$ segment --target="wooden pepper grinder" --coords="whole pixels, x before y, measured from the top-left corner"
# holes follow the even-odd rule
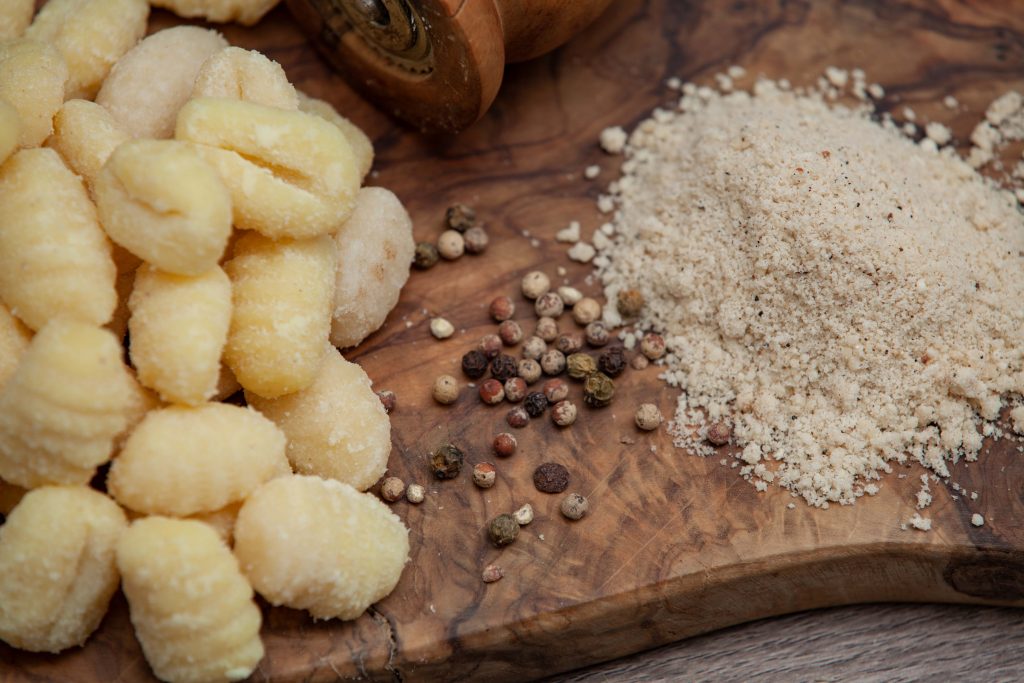
[[[469,126],[486,112],[498,92],[506,62],[526,61],[558,47],[590,23],[609,5],[611,0],[287,0],[293,14],[327,58],[356,87],[386,111],[427,132],[457,132]]]

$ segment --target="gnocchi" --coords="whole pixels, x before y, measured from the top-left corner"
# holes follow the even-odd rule
[[[182,17],[191,18],[200,18],[213,22],[228,22],[235,21],[243,25],[249,26],[257,22],[269,11],[281,1],[279,0],[152,0],[153,6],[167,9]]]
[[[315,116],[237,100],[218,98],[197,98],[187,103],[178,114],[176,137],[196,144],[197,151],[217,169],[230,191],[236,227],[257,231],[273,239],[313,237],[335,231],[352,211],[361,180],[352,149],[337,127]]]
[[[34,0],[6,0],[0,7],[0,42],[20,37],[31,22],[34,10]]]
[[[331,342],[342,348],[356,345],[381,326],[398,301],[401,289],[408,279],[415,248],[411,219],[396,196],[385,188],[367,187],[359,191],[355,210],[334,236],[339,251],[335,290],[335,306],[332,316]]]
[[[27,38],[55,45],[66,63],[69,75],[65,93],[67,98],[92,99],[114,63],[145,35],[149,6],[147,0],[48,0],[24,33]]]
[[[202,522],[213,528],[221,539],[230,546],[233,540],[233,531],[237,516],[242,503],[239,501],[229,504],[221,509],[210,512],[199,513],[188,518]]]
[[[30,331],[14,316],[10,312],[4,305],[0,304],[0,388],[14,372],[21,357],[27,349],[32,336]]]
[[[217,174],[190,146],[173,140],[133,140],[118,147],[106,163],[94,186],[100,220],[110,238],[143,260],[166,272],[183,275],[200,275],[215,266],[224,250],[231,231],[231,199]]]
[[[253,599],[253,590],[240,571],[238,562],[213,528],[199,521],[150,517],[133,522],[117,545],[116,559],[136,636],[154,673],[159,679],[179,683],[206,683],[244,680],[256,667],[265,653],[259,635],[262,614]]]
[[[324,100],[318,99],[297,91],[299,109],[304,112],[315,115],[337,126],[351,146],[356,159],[361,179],[364,179],[372,167],[374,152],[371,140],[362,130],[347,118],[338,113],[332,105]]]
[[[272,604],[307,610],[315,618],[355,619],[394,588],[408,558],[409,546],[408,531],[398,517],[376,498],[335,480],[296,475],[272,480],[255,491],[242,506],[235,525],[235,552],[243,571],[257,591]]]
[[[298,109],[296,90],[288,80],[281,65],[257,51],[233,47],[226,47],[210,57],[201,67],[195,80],[192,96],[238,99],[267,106],[290,110]]]
[[[16,109],[4,100],[0,98],[0,165],[18,148],[19,140],[21,133],[21,123],[20,118]]]
[[[285,453],[285,436],[273,423],[252,409],[221,403],[212,403],[197,407],[172,406],[149,412],[128,437],[121,452],[111,466],[107,480],[108,491],[119,503],[137,512],[180,517],[214,511],[242,500],[266,480],[291,472]]]
[[[201,66],[209,57],[228,45],[227,41],[216,31],[193,26],[177,26],[156,32],[142,40],[116,62],[97,93],[96,103],[104,107],[125,131],[134,137],[160,139],[172,137],[178,111],[190,97],[195,80]]]
[[[131,316],[129,320],[130,356],[140,381],[146,386],[158,392],[164,401],[195,406],[215,395],[220,375],[220,358],[226,340],[231,317],[231,284],[221,268],[215,266],[202,275],[192,277],[169,274],[144,264],[136,273],[134,287],[129,300]]]
[[[5,100],[17,112],[20,122],[19,147],[25,148],[40,146],[52,131],[52,118],[64,102],[65,84],[68,79],[68,68],[59,52],[52,45],[28,39],[18,39],[0,43],[0,100]]]
[[[224,265],[232,284],[233,312],[223,358],[242,386],[249,392],[265,398],[274,398],[303,389],[312,384],[324,357],[324,346],[329,334],[337,255],[333,239],[328,235],[306,240],[286,240],[275,242],[257,233],[247,233],[235,243],[233,258]]]
[[[77,321],[58,319],[41,329],[32,339],[14,373],[0,389],[0,478],[28,489],[51,483],[84,484],[90,480],[97,466],[109,460],[116,437],[125,430],[139,400],[131,375],[123,363],[120,344],[109,331]]]
[[[296,472],[336,479],[362,491],[368,489],[384,474],[391,448],[389,419],[366,374],[361,367],[344,359],[336,349],[328,347],[324,360],[312,385],[301,391],[271,400],[247,393],[247,401],[281,428],[287,438],[287,453],[289,461]]]
[[[0,299],[31,329],[38,330],[51,319],[64,315],[101,326],[110,319],[117,303],[115,284],[116,269],[111,257],[111,246],[98,223],[95,209],[80,179],[67,168],[57,153],[50,148],[20,150],[0,168],[0,288]]]
[[[65,102],[54,118],[54,132],[47,144],[58,152],[69,167],[86,181],[87,185],[92,186],[105,163],[117,147],[130,139],[129,135],[123,130],[106,109],[91,101],[75,99]]]
[[[102,494],[86,487],[47,487],[27,492],[0,528],[0,638],[18,648],[38,652],[57,652],[83,643],[99,624],[118,585],[115,555],[117,544],[126,527],[125,515],[115,503]]]

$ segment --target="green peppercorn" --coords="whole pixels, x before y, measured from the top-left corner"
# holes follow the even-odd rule
[[[613,398],[615,389],[613,380],[606,375],[600,372],[596,372],[587,376],[584,383],[583,392],[584,403],[593,407],[603,407],[608,405]]]
[[[519,525],[512,514],[505,513],[497,516],[490,521],[488,525],[488,536],[491,542],[497,547],[505,546],[510,544],[517,538],[519,531]]]
[[[595,360],[590,356],[584,353],[573,353],[567,357],[567,371],[569,376],[575,379],[583,379],[589,375],[597,372],[597,365]]]
[[[433,452],[431,459],[431,468],[436,478],[441,479],[452,479],[458,476],[464,461],[464,454],[459,448],[449,443],[441,446]]]
[[[420,270],[425,270],[434,266],[439,261],[439,253],[435,245],[425,242],[420,242],[416,244],[413,261],[413,265]]]

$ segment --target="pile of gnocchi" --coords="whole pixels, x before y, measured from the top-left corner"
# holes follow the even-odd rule
[[[357,344],[382,324],[407,279],[414,249],[411,221],[399,200],[387,189],[361,186],[374,160],[369,138],[327,103],[297,92],[279,65],[258,52],[231,47],[215,30],[183,25],[146,35],[149,7],[147,0],[52,0],[33,16],[33,0],[3,0],[0,9],[0,507],[0,639],[25,651],[58,652],[83,644],[98,626],[119,584],[127,599],[136,636],[155,675],[164,681],[226,681],[246,678],[264,657],[255,591],[272,604],[306,610],[316,619],[353,619],[393,590],[409,557],[408,529],[385,505],[366,492],[385,472],[390,451],[390,421],[366,374],[337,350]],[[163,0],[182,15],[252,23],[276,2],[265,0]]]

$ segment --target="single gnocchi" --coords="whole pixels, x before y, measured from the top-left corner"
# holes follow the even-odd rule
[[[199,521],[149,517],[134,522],[122,536],[117,547],[116,559],[136,636],[146,659],[158,679],[180,683],[211,683],[243,680],[249,676],[263,657],[264,651],[259,635],[262,615],[253,598],[253,590],[240,571],[238,562],[213,528]]]
[[[55,151],[47,148],[20,150],[0,168],[0,288],[0,297],[13,313],[32,329],[37,330],[55,317],[69,317],[99,325],[109,321],[117,303],[115,284],[116,269],[111,257],[111,245],[99,225],[95,209],[80,179],[68,169]]]
[[[220,373],[220,359],[227,335],[231,317],[231,283],[221,268],[215,266],[200,276],[184,276],[167,273],[145,264],[137,272],[129,303],[131,315],[129,321],[130,356],[140,381],[146,386],[158,392],[163,401],[197,406],[216,394]]]
[[[54,44],[67,64],[69,76],[66,91],[67,98],[92,99],[114,63],[145,35],[149,9],[147,0],[48,0],[25,32],[26,38]]]
[[[111,499],[85,486],[67,487],[47,487],[27,492],[0,528],[0,638],[15,647],[36,652],[57,652],[82,644],[98,626],[118,585],[115,555],[117,544],[127,525],[124,513]]]
[[[67,165],[91,187],[103,166],[117,147],[132,137],[123,130],[106,109],[88,100],[73,99],[65,102],[54,118],[54,132],[47,144],[59,153]]]
[[[315,98],[298,91],[298,106],[301,111],[315,115],[337,126],[351,146],[356,159],[361,179],[365,179],[372,166],[374,155],[373,145],[366,133],[347,118],[343,116],[329,103],[323,100]]]
[[[362,491],[368,489],[384,474],[391,448],[389,419],[366,374],[361,367],[344,359],[336,349],[328,347],[325,358],[312,385],[301,391],[271,400],[247,393],[247,401],[281,428],[287,437],[287,456],[294,470],[299,473],[336,479]]]
[[[125,131],[134,137],[161,139],[172,137],[178,111],[190,97],[195,80],[201,66],[210,56],[228,46],[227,41],[216,31],[193,26],[175,26],[155,33],[142,40],[115,63],[96,96],[96,103],[104,107]]]
[[[191,146],[172,140],[134,140],[122,145],[115,150],[99,175],[94,186],[100,220],[110,238],[143,260],[166,272],[184,275],[200,275],[215,266],[224,250],[231,231],[231,202],[229,194],[214,169],[200,158]]]
[[[27,349],[32,335],[31,331],[14,316],[10,312],[4,305],[0,303],[0,388],[14,372],[21,357]]]
[[[335,306],[332,316],[331,342],[342,348],[356,345],[381,326],[398,301],[401,289],[408,279],[415,248],[411,219],[396,196],[385,188],[367,187],[361,189],[357,198],[356,209],[335,235],[339,257],[335,291]]]
[[[314,239],[273,241],[257,233],[247,233],[235,243],[233,258],[224,265],[232,284],[233,311],[224,359],[243,388],[259,397],[274,398],[303,389],[312,384],[324,358],[324,346],[329,334],[337,258],[334,240],[328,234]]]
[[[337,127],[313,115],[226,98],[198,98],[190,101],[179,112],[175,137],[196,144],[197,151],[217,169],[231,193],[235,227],[257,231],[273,239],[313,237],[335,231],[352,212],[360,181],[359,170],[351,147]]]
[[[18,39],[0,43],[0,100],[5,100],[17,112],[20,130],[18,146],[24,148],[40,146],[52,131],[52,118],[64,102],[65,84],[69,76],[67,66],[58,50],[50,44],[28,39]]]
[[[233,46],[224,48],[207,59],[196,76],[192,96],[236,99],[288,110],[298,110],[298,100],[295,88],[289,81],[281,65],[255,50],[247,50]]]
[[[33,488],[46,484],[85,484],[91,479],[97,466],[110,459],[116,437],[126,430],[139,399],[131,375],[123,363],[120,344],[109,331],[77,321],[59,319],[50,323],[34,336],[13,374],[0,389],[0,478],[26,488]]]
[[[268,12],[281,1],[279,0],[153,0],[151,5],[167,9],[181,17],[190,18],[200,18],[213,22],[221,23],[226,22],[236,22],[246,26],[254,25]]]
[[[21,37],[25,30],[31,22],[34,10],[34,0],[5,0],[0,6],[0,42]]]
[[[113,498],[126,507],[141,513],[181,517],[214,511],[244,499],[263,482],[291,472],[285,453],[285,436],[273,423],[252,409],[221,403],[211,403],[196,407],[172,406],[149,412],[128,437],[118,457],[114,460],[107,478],[108,489]]]
[[[244,572],[256,590],[272,604],[307,610],[316,618],[354,619],[393,590],[408,558],[409,546],[408,531],[398,517],[376,498],[335,480],[298,475],[271,480],[251,495],[242,506],[235,525],[235,553]]]

